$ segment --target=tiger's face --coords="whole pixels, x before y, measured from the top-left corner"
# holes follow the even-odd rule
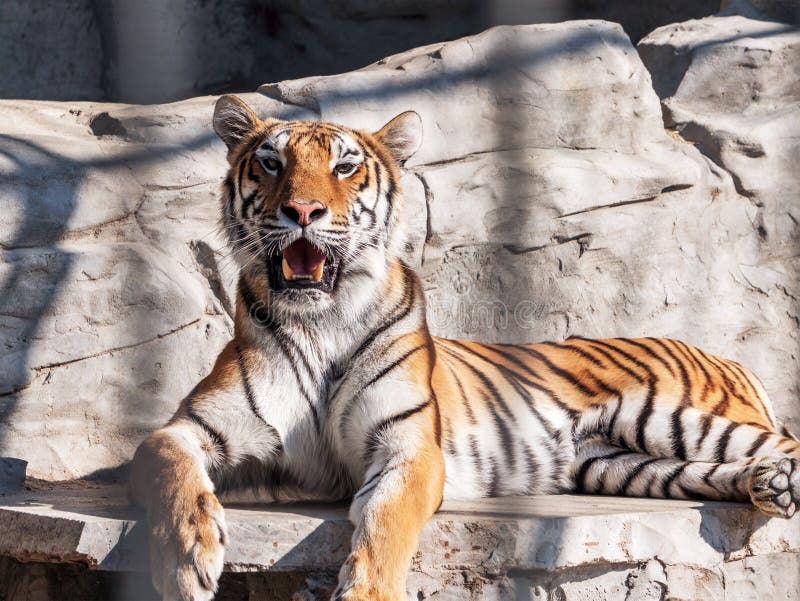
[[[263,269],[270,291],[270,303],[285,312],[318,312],[339,301],[352,302],[357,290],[366,290],[369,282],[380,282],[401,241],[398,223],[400,217],[399,168],[418,148],[421,140],[421,120],[415,112],[402,113],[373,134],[328,123],[261,119],[237,97],[223,96],[216,104],[213,127],[229,149],[230,170],[225,181],[223,199],[223,224],[241,269]]]

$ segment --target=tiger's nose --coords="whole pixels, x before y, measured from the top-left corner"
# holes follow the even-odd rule
[[[318,201],[305,202],[301,201],[289,201],[281,204],[281,212],[290,220],[302,226],[306,226],[324,216],[328,210],[323,204]]]

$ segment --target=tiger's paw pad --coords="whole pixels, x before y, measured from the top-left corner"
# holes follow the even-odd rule
[[[786,518],[792,517],[800,506],[800,460],[791,458],[784,458],[777,460],[765,460],[755,468],[750,487],[750,496],[755,506],[767,515]]]

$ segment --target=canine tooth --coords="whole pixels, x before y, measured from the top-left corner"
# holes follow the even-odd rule
[[[312,274],[312,279],[316,282],[318,282],[322,280],[324,269],[324,262],[323,260],[314,271]]]
[[[294,273],[285,257],[282,260],[282,271],[284,279],[288,281],[294,279]]]

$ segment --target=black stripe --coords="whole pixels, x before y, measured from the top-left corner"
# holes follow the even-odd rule
[[[695,452],[699,453],[704,441],[710,430],[713,422],[714,416],[708,413],[701,415],[700,419],[701,425],[701,429],[696,446]]]
[[[735,422],[731,422],[719,437],[715,447],[715,458],[718,463],[725,463],[727,449],[730,442],[731,436],[734,430],[738,428],[741,424]]]
[[[633,339],[628,339],[626,338],[621,340],[626,343],[640,348],[662,364],[673,377],[675,373],[669,362],[665,360],[662,356],[657,353],[647,345],[643,343]]]
[[[731,360],[726,360],[726,361],[737,381],[740,385],[742,389],[749,389],[754,397],[758,398],[758,394],[751,382],[744,372],[740,364]]]
[[[438,398],[434,390],[431,390],[431,399],[434,409],[434,418],[435,440],[438,447],[442,448],[442,418]]]
[[[596,344],[617,353],[633,364],[643,370],[650,377],[655,377],[652,371],[645,363],[621,348],[604,340],[597,339],[587,341],[597,350],[601,352],[602,348],[596,348]],[[643,383],[646,380],[622,364],[616,361],[611,355],[607,355],[609,359],[613,361],[621,368],[635,377],[638,381]],[[614,343],[620,340],[625,341],[622,339],[614,339]]]
[[[698,369],[696,363],[689,357],[684,349],[682,343],[677,340],[668,338],[664,341],[671,344],[676,351],[676,352],[680,354],[682,363],[686,366],[690,366],[695,374],[697,376]]]
[[[555,444],[548,448],[553,448],[552,454],[553,464],[553,470],[551,476],[555,481],[560,478],[568,462],[567,455],[566,453],[562,452],[561,447],[563,443],[562,431],[555,431],[554,438]]]
[[[239,198],[243,199],[242,185],[242,181],[244,176],[244,171],[247,161],[247,157],[243,157],[240,161],[237,172],[237,190]]]
[[[725,383],[732,391],[736,388],[736,384],[731,379],[729,374],[731,373],[728,367],[723,364],[723,360],[709,353],[702,352],[706,360],[717,368],[719,374],[723,379]]]
[[[641,462],[634,467],[618,489],[618,494],[625,495],[629,495],[628,490],[638,475],[648,466],[662,459],[658,458],[651,458]]]
[[[650,337],[646,339],[656,344],[663,349],[666,354],[674,361],[676,365],[680,368],[681,363],[679,359],[675,354],[673,350],[667,345],[665,343],[663,339]]]
[[[711,378],[710,374],[701,360],[703,356],[699,356],[699,349],[693,346],[687,344],[681,341],[674,341],[681,345],[686,353],[698,367],[703,374],[707,382],[711,383]]]
[[[508,458],[509,470],[514,471],[516,467],[516,457],[514,453],[513,437],[507,424],[500,415],[498,408],[504,413],[505,417],[513,423],[515,420],[513,414],[505,403],[495,385],[479,370],[446,346],[442,345],[441,348],[465,365],[483,384],[485,391],[481,393],[484,401],[492,416],[495,426],[495,430],[504,448],[509,450]]]
[[[703,482],[709,486],[716,489],[716,487],[711,483],[711,479],[716,472],[722,464],[722,462],[717,462],[719,463],[714,464],[712,468],[703,476]]]
[[[645,383],[645,378],[619,361],[608,352],[601,348],[593,346],[601,341],[597,340],[592,340],[575,337],[573,338],[586,342],[593,349],[605,357],[617,367],[635,379],[639,383]],[[624,351],[620,352],[624,354]]]
[[[564,343],[558,343],[550,341],[544,341],[539,344],[541,344],[570,351],[580,355],[598,367],[606,367],[603,363],[592,354],[579,347],[577,347]]]
[[[567,412],[570,417],[575,418],[579,412],[568,406],[554,391],[515,372],[500,364],[494,362],[460,342],[452,340],[443,340],[444,343],[453,345],[477,357],[487,364],[501,373],[507,381],[512,382],[516,379],[528,386],[546,394],[558,407]],[[443,344],[442,347],[463,363],[483,382],[494,390],[493,394],[498,401],[502,402],[499,392],[483,373]],[[535,411],[531,397],[526,391],[524,398],[531,410]],[[506,410],[508,416],[513,419],[513,415]]]
[[[684,498],[689,499],[698,498],[702,496],[699,494],[687,489],[682,483],[678,483],[678,487]]]
[[[690,378],[683,361],[678,361],[677,363],[681,376],[683,391],[681,403],[682,406],[687,406],[691,404],[691,383]],[[670,341],[675,345],[675,341],[671,340]]]
[[[672,412],[671,419],[671,445],[674,456],[682,460],[688,459],[684,437],[684,431],[682,421],[682,416],[685,406],[682,405]]]
[[[501,350],[497,347],[502,346],[497,344],[490,345],[481,345],[481,347],[501,356],[520,368],[522,371],[538,380],[544,380],[544,378],[530,368],[526,363],[509,352]],[[446,340],[447,343],[453,344],[466,351],[480,358],[485,362],[499,370],[503,370],[507,372],[512,371],[499,364],[491,361],[490,362],[487,358],[473,350],[460,341],[450,340]],[[514,376],[529,385],[534,386],[542,386],[531,381],[529,378],[523,377],[518,374],[514,374]],[[509,348],[518,349],[522,347],[513,345],[508,345]]]
[[[382,183],[381,178],[380,163],[375,163],[376,190],[374,205],[374,207],[377,211],[378,204],[381,196],[381,191]]]
[[[690,462],[684,462],[679,466],[663,481],[662,486],[662,494],[663,498],[670,498],[670,488],[672,484],[685,470],[690,464]]]
[[[508,419],[514,420],[514,415],[503,401],[502,397],[494,383],[487,377],[485,373],[477,368],[451,349],[444,345],[440,346],[452,356],[458,360],[474,375],[480,380],[484,387],[490,394],[495,403],[489,403],[496,408],[500,408]],[[464,346],[454,341],[447,340],[446,343],[451,344],[456,344],[461,347]],[[469,349],[465,348],[466,351],[483,358]],[[494,364],[488,363],[491,365],[500,368]],[[484,357],[483,361],[487,361]]]
[[[747,387],[751,390],[754,397],[756,399],[760,402],[764,415],[769,421],[772,426],[776,427],[777,425],[767,409],[763,399],[761,397],[750,379],[740,364],[734,361],[727,361],[741,376],[747,384]],[[757,379],[758,376],[752,375]]]
[[[398,302],[392,309],[386,321],[366,335],[362,343],[350,357],[350,364],[353,366],[360,357],[380,336],[384,332],[408,316],[414,304],[414,288],[412,280],[409,274],[409,269],[403,266],[403,294],[401,298]]]
[[[687,452],[684,436],[684,430],[681,418],[683,408],[691,405],[691,382],[688,373],[684,364],[666,343],[662,339],[649,338],[647,339],[659,345],[670,357],[676,364],[680,372],[683,390],[681,402],[681,408],[673,412],[671,421],[672,429],[672,449],[675,456],[681,459],[687,459]],[[701,402],[705,401],[709,388],[710,378],[707,377],[703,390]],[[668,367],[670,373],[674,375],[674,372],[662,358],[658,356],[662,363]],[[672,340],[667,340],[671,342],[677,347],[676,342]],[[708,376],[707,372],[703,369],[704,373]]]
[[[506,453],[508,468],[513,474],[516,470],[516,465],[517,461],[516,454],[516,447],[514,443],[514,438],[507,424],[498,413],[493,411],[492,414],[496,426],[502,440],[502,448]],[[484,400],[488,405],[489,403],[484,392]]]
[[[446,414],[440,416],[442,423],[442,428],[444,443],[443,448],[448,455],[453,456],[457,456],[457,450],[455,446],[455,442],[453,436],[453,428],[450,420]]]
[[[375,474],[367,481],[363,483],[361,487],[354,496],[353,500],[357,499],[372,490],[379,482],[382,477],[392,471],[399,468],[401,464],[397,464],[388,468],[385,466]]]
[[[458,388],[460,397],[468,420],[470,424],[475,425],[477,422],[472,408],[468,400],[460,378],[450,363],[445,360],[444,363],[449,371]]]
[[[187,403],[186,415],[190,420],[201,428],[208,436],[211,440],[216,450],[221,457],[223,463],[229,462],[229,452],[227,439],[223,434],[212,427],[195,412],[192,407],[191,402]]]
[[[302,364],[305,371],[310,380],[314,381],[315,377],[314,372],[305,354],[290,335],[283,333],[286,331],[279,327],[276,332],[282,339],[285,344],[291,347],[293,357],[298,358]],[[304,328],[307,342],[315,349],[318,355],[321,354],[318,347],[313,337],[308,335],[308,331]]]
[[[349,401],[339,418],[339,433],[342,438],[346,438],[346,434],[341,430],[346,427],[350,421],[350,415],[356,408],[362,396],[367,389],[391,371],[406,361],[412,355],[426,346],[421,343],[405,353],[400,357],[384,367],[364,385],[361,388],[357,393],[351,396]],[[439,430],[439,436],[441,436],[441,430]],[[333,399],[330,403],[333,404]]]
[[[621,395],[617,397],[617,405],[612,415],[607,428],[608,436],[612,443],[617,442],[613,437],[614,430],[618,416],[620,412],[623,403]]]
[[[381,433],[389,428],[393,425],[409,418],[424,410],[432,404],[431,398],[424,402],[403,412],[389,417],[380,422],[377,426],[373,428],[366,438],[366,443],[364,457],[365,465],[371,462],[372,456],[376,450],[379,443],[379,437]]]
[[[394,211],[395,205],[393,201],[397,190],[397,185],[391,170],[387,169],[388,179],[388,188],[386,193],[386,197],[388,206],[385,219],[384,220],[384,226],[388,228]]]
[[[252,218],[252,216],[248,214],[250,210],[253,206],[253,202],[255,199],[258,192],[257,188],[246,197],[242,200],[242,216],[246,219]]]
[[[227,199],[225,200],[233,200],[236,194],[235,189],[234,183],[230,176],[229,172],[223,180],[223,187],[226,193]]]
[[[604,392],[610,396],[615,397],[621,397],[621,391],[610,386],[600,379],[587,369],[584,373],[587,376],[592,379],[599,389]]]
[[[239,345],[235,345],[235,350],[237,357],[237,361],[240,371],[243,386],[248,404],[254,415],[262,422],[266,423],[257,406],[255,396],[250,383],[246,365],[242,351]]]
[[[728,408],[730,404],[730,395],[727,389],[723,388],[722,391],[722,398],[720,402],[715,405],[711,412],[714,415],[720,415],[725,412]]]
[[[542,353],[528,346],[519,346],[518,349],[533,357],[545,365],[548,369],[567,382],[584,394],[591,397],[597,396],[598,392],[588,388],[581,382],[570,372],[556,365],[547,357]]]
[[[526,494],[533,494],[533,492],[537,491],[539,483],[539,473],[541,469],[540,465],[535,455],[530,446],[526,441],[522,441],[523,454],[528,466],[528,480],[526,484]]]
[[[704,382],[702,391],[699,399],[696,399],[696,404],[704,405],[712,383],[710,375],[702,363],[692,351],[694,348],[680,341],[674,340],[669,340],[694,367],[696,372],[698,367],[704,375]],[[681,364],[681,372],[686,376],[684,383],[686,391],[684,395],[683,404],[688,405],[692,405],[692,398],[688,391],[690,387],[688,374]]]
[[[273,332],[273,337],[281,348],[282,352],[286,359],[298,385],[299,390],[305,399],[311,412],[317,433],[321,432],[321,426],[318,413],[310,394],[307,390],[298,369],[294,359],[288,348],[284,336],[276,328]]]
[[[490,472],[491,476],[489,488],[487,492],[489,497],[498,497],[500,494],[499,486],[500,482],[499,473],[499,469],[497,461],[493,458],[490,458],[491,470]]]
[[[760,434],[745,455],[751,457],[755,455],[766,442],[772,433],[765,431]]]
[[[589,493],[594,491],[589,491],[586,487],[586,479],[589,469],[597,462],[601,460],[612,460],[623,455],[627,455],[631,454],[630,451],[622,450],[606,455],[601,455],[590,458],[583,462],[575,476],[575,484],[577,492]]]
[[[267,421],[261,414],[256,403],[255,396],[251,386],[247,369],[242,350],[239,345],[235,345],[235,349],[237,356],[237,362],[240,370],[243,386],[249,407],[253,413],[267,428],[275,438],[276,442],[276,454],[282,454],[283,450],[283,444],[280,435],[275,427]]]
[[[415,347],[414,347],[405,353],[400,357],[384,367],[362,387],[358,394],[355,395],[351,398],[355,399],[359,398],[365,390],[374,384],[383,377],[406,361],[409,357],[418,351],[423,349],[427,345],[421,344]]]
[[[362,193],[369,185],[370,183],[370,172],[368,168],[365,172],[364,180],[359,184],[358,189],[358,194]]]
[[[646,442],[646,430],[647,424],[654,410],[654,406],[656,394],[656,387],[657,379],[653,371],[646,365],[625,351],[615,346],[600,340],[594,340],[592,345],[599,345],[616,352],[632,363],[647,373],[647,395],[643,406],[636,423],[637,428],[636,437],[636,444],[639,450],[648,453]]]
[[[258,299],[244,277],[240,277],[238,286],[242,301],[251,319],[256,321],[258,325],[263,327],[271,325],[273,321],[271,313],[266,307],[264,303],[260,303],[256,308],[256,303],[259,303]]]
[[[747,396],[739,392],[739,386],[730,378],[735,376],[735,375],[727,360],[721,359],[709,354],[705,354],[706,358],[718,369],[720,374],[728,387],[730,394],[741,401],[744,405],[748,406],[757,411],[758,409]]]
[[[483,472],[483,463],[480,454],[479,446],[476,438],[473,434],[469,434],[469,445],[470,453],[472,457],[477,473],[480,474]]]

